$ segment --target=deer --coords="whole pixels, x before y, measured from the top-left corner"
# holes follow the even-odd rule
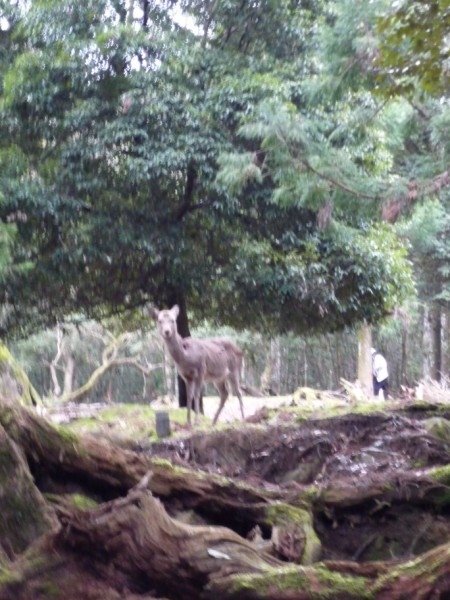
[[[191,428],[191,408],[194,403],[195,419],[195,425],[198,421],[200,396],[204,383],[209,382],[213,383],[219,393],[220,399],[219,406],[213,420],[214,427],[229,395],[228,384],[239,401],[242,418],[244,421],[244,414],[240,380],[243,358],[243,351],[229,339],[221,337],[211,338],[195,338],[191,337],[183,338],[179,335],[176,322],[179,314],[179,305],[174,305],[171,309],[159,310],[155,308],[150,308],[150,314],[157,323],[159,332],[164,341],[169,353],[174,361],[180,376],[186,384],[187,398],[187,425]]]

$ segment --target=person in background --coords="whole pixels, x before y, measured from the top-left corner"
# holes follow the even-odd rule
[[[387,362],[383,355],[382,355],[373,348],[371,349],[372,359],[373,387],[374,396],[384,399],[388,397],[388,375],[389,377]]]

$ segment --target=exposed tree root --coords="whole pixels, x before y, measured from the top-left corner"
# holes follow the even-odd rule
[[[443,509],[449,505],[450,462],[446,445],[429,438],[419,425],[397,418],[331,420],[298,435],[296,430],[275,431],[280,445],[272,451],[281,469],[285,452],[294,452],[295,460],[308,462],[312,455],[322,460],[321,471],[312,483],[278,486],[253,477],[253,483],[175,465],[158,458],[126,451],[96,440],[69,435],[22,406],[0,400],[0,450],[5,459],[1,466],[3,495],[1,499],[0,600],[58,600],[83,600],[224,599],[312,600],[316,598],[388,600],[442,598],[450,593],[450,543],[425,551],[432,538],[447,540],[449,530]],[[326,537],[328,527],[330,540],[353,538],[348,555],[355,560],[326,560],[320,563],[321,543],[316,534]],[[394,548],[383,537],[395,537],[395,523],[405,519],[405,532],[397,560],[387,558],[360,563],[356,560],[381,548]],[[351,468],[360,454],[375,461],[365,448],[375,449],[377,470],[356,478],[352,469],[339,471],[347,459]],[[405,453],[421,451],[428,461],[421,469],[406,468]],[[18,498],[25,498],[21,520],[12,524],[6,506],[17,507]],[[403,471],[386,470],[385,455],[393,448]],[[205,523],[196,526],[179,520],[190,511]],[[385,436],[386,450],[373,442],[380,432]],[[291,471],[294,465],[290,459],[285,463]],[[257,456],[265,459],[262,445]]]

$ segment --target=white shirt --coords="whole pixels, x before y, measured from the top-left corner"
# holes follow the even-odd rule
[[[388,378],[388,372],[387,363],[384,357],[380,353],[376,353],[373,358],[373,374],[377,381],[380,382]]]

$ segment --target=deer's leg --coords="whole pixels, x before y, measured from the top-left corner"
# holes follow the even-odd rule
[[[240,408],[242,419],[243,420],[245,419],[243,405],[242,395],[240,387],[239,380],[231,375],[230,379],[230,383],[232,388],[233,394],[233,395],[237,396],[238,400],[239,400]]]
[[[194,398],[195,424],[197,424],[199,419],[200,409],[200,397],[203,385],[203,379],[198,379],[200,380],[194,383],[194,387],[193,398]]]
[[[192,402],[193,396],[195,392],[195,386],[193,381],[190,381],[186,380],[185,382],[186,386],[187,404],[187,423],[190,428],[191,426],[191,412]]]
[[[218,391],[220,396],[220,403],[217,411],[213,419],[213,426],[215,425],[222,410],[227,399],[228,395],[228,391],[225,380],[224,382],[216,383],[215,386]]]

